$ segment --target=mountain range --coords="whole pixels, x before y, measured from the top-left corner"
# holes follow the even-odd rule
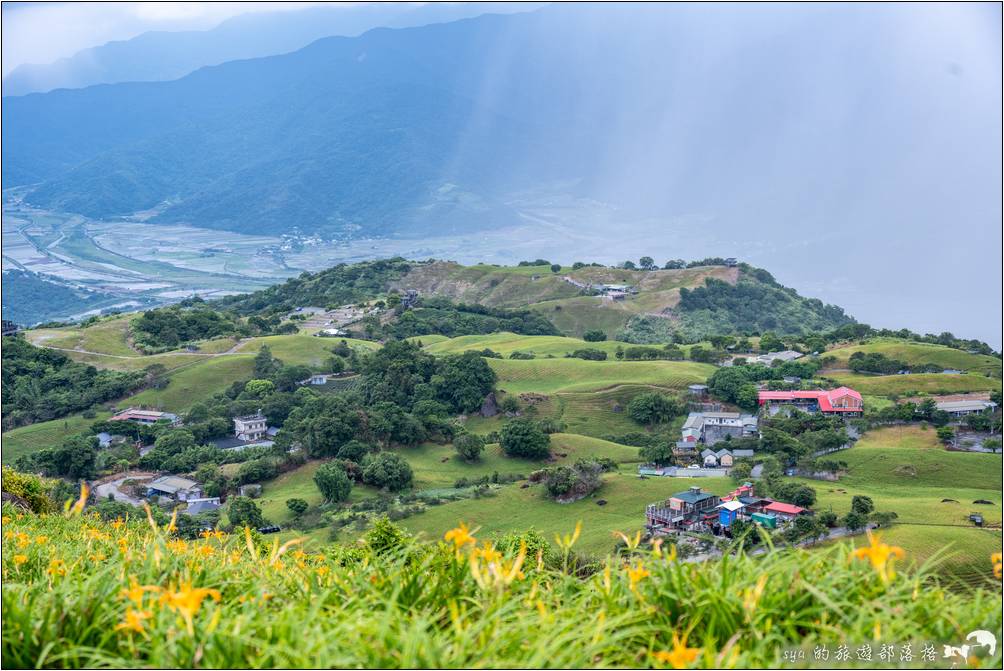
[[[504,13],[534,9],[535,3],[394,3],[365,3],[346,6],[322,4],[294,10],[252,12],[235,16],[208,30],[172,31],[149,31],[127,40],[119,40],[86,49],[51,63],[19,65],[3,78],[3,96],[12,96],[53,90],[123,82],[172,80],[186,75],[199,68],[234,60],[253,58],[295,51],[318,39],[335,35],[354,36],[377,27],[397,28],[449,21],[480,15],[486,12]]]

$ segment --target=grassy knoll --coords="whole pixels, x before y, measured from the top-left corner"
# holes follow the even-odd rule
[[[566,423],[566,431],[593,436],[617,435],[632,432],[642,431],[646,428],[630,418],[625,410],[633,396],[656,389],[650,386],[625,384],[606,390],[590,392],[566,392],[555,395],[560,408],[560,419]],[[681,426],[684,419],[681,415],[673,423]]]
[[[563,391],[592,391],[605,389],[624,384],[644,384],[680,390],[689,384],[705,381],[714,370],[712,365],[687,362],[653,361],[609,361],[599,362],[571,359],[555,359],[515,360],[488,359],[489,363],[499,376],[497,387],[509,393],[531,392],[552,393]]]
[[[2,449],[0,449],[0,461],[5,464],[10,464],[20,456],[34,452],[44,448],[57,446],[68,436],[88,429],[92,423],[105,419],[111,415],[107,412],[98,412],[95,418],[87,419],[78,414],[54,420],[29,425],[17,428],[2,434]]]
[[[205,359],[171,373],[169,377],[170,383],[163,389],[147,389],[122,401],[119,405],[124,407],[128,405],[145,405],[173,412],[182,412],[194,403],[223,390],[236,381],[250,378],[253,370],[253,354],[235,354]]]
[[[493,497],[454,502],[431,508],[423,514],[407,518],[401,522],[408,529],[434,539],[439,538],[460,520],[481,528],[480,535],[484,537],[534,527],[551,540],[556,533],[567,533],[579,519],[583,521],[582,535],[575,549],[585,554],[601,557],[611,551],[616,540],[613,535],[614,531],[633,532],[644,525],[644,509],[647,504],[664,499],[695,484],[719,494],[729,491],[733,484],[726,478],[703,478],[699,480],[680,478],[658,478],[640,479],[630,472],[631,467],[624,467],[622,473],[607,474],[603,486],[594,495],[570,504],[560,504],[546,498],[541,485],[522,489],[518,486],[505,486]],[[607,500],[607,505],[596,505],[599,499]]]
[[[991,372],[1000,378],[1002,365],[1000,359],[985,355],[973,354],[941,345],[915,342],[894,338],[874,338],[863,344],[846,345],[827,351],[824,355],[835,357],[837,361],[832,367],[837,368],[847,368],[850,356],[856,352],[876,353],[914,365],[933,364],[947,368],[984,373]]]
[[[138,354],[129,344],[129,322],[136,316],[130,314],[99,321],[86,327],[77,326],[49,329],[38,329],[26,331],[25,336],[34,344],[69,349],[79,349],[99,353],[123,356],[134,356]]]
[[[920,448],[944,450],[943,446],[938,440],[935,430],[927,425],[917,424],[886,427],[866,432],[856,443],[854,447],[863,449],[880,448]]]
[[[553,356],[560,357],[575,350],[589,348],[605,351],[612,359],[617,346],[631,346],[614,341],[589,342],[576,338],[561,336],[529,336],[506,332],[487,335],[474,335],[451,338],[443,338],[431,343],[422,338],[424,349],[433,354],[450,354],[473,350],[490,349],[507,357],[514,351],[531,352],[539,357]]]
[[[191,365],[208,358],[207,354],[176,352],[145,356],[143,355],[125,356],[101,354],[93,354],[81,352],[62,352],[74,361],[90,365],[100,369],[106,369],[118,371],[137,371],[156,364],[163,365],[167,371]]]
[[[864,394],[869,394],[885,396],[892,395],[906,396],[918,393],[937,394],[949,394],[967,392],[1000,390],[1002,386],[1001,380],[977,374],[949,375],[939,373],[902,375],[863,375],[851,373],[833,373],[828,375],[839,383],[853,388]]]
[[[313,479],[317,469],[325,462],[320,460],[308,462],[297,468],[282,474],[272,480],[263,483],[262,496],[256,500],[262,510],[264,517],[273,523],[284,524],[292,520],[292,515],[285,503],[289,498],[300,498],[306,500],[311,507],[318,506],[323,503],[322,497]],[[349,501],[354,502],[375,495],[377,490],[357,484],[352,489]],[[322,530],[327,534],[329,530],[326,528]]]
[[[293,335],[269,336],[251,339],[240,348],[241,353],[257,353],[263,345],[267,345],[274,356],[280,359],[287,365],[301,365],[313,368],[323,368],[332,355],[330,350],[340,342],[342,338],[322,338],[300,334]],[[374,342],[349,338],[344,338],[352,348],[377,349],[380,345]]]

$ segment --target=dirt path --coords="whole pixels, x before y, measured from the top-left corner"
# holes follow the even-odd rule
[[[53,336],[44,336],[31,344],[33,344],[39,347],[59,351],[75,353],[81,353],[96,356],[129,360],[163,356],[183,356],[190,357],[195,356],[207,358],[217,357],[239,353],[239,350],[251,339],[242,339],[229,349],[223,352],[212,353],[181,351],[171,351],[153,355],[148,355],[138,354],[134,356],[126,355],[119,355],[87,350],[80,348],[66,348],[53,346],[44,344],[46,339]]]
[[[128,503],[135,506],[141,506],[143,501],[127,494],[120,489],[124,482],[128,480],[149,480],[154,477],[154,473],[142,472],[129,472],[122,474],[118,474],[114,479],[96,484],[94,488],[95,494],[98,499],[107,499],[110,494],[114,500],[121,502]]]

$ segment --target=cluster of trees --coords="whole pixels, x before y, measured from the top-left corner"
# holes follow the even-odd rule
[[[605,361],[608,357],[607,352],[605,351],[593,348],[581,348],[565,354],[566,358],[578,358],[586,360],[599,361]]]
[[[657,392],[647,392],[636,395],[628,404],[627,411],[629,416],[636,422],[650,427],[656,424],[670,421],[674,417],[684,412],[684,407],[682,403],[673,397]]]
[[[240,321],[233,316],[205,306],[196,305],[188,308],[177,305],[146,311],[131,321],[134,340],[139,345],[151,348],[175,347],[183,343],[217,337],[237,334],[241,328]]]
[[[434,334],[453,336],[486,334],[505,331],[527,335],[561,335],[555,326],[539,313],[531,310],[509,310],[472,304],[454,303],[447,298],[430,297],[422,298],[417,306],[402,312],[396,320],[382,328],[383,334],[398,339]]]
[[[122,372],[103,370],[73,361],[63,354],[54,350],[36,347],[21,337],[4,337],[2,345],[2,408],[4,430],[27,424],[54,419],[121,397],[149,383],[156,375],[156,371]]]
[[[865,372],[883,374],[894,374],[901,370],[908,369],[912,372],[936,372],[941,371],[943,367],[931,364],[916,365],[912,366],[902,361],[890,358],[880,353],[866,353],[858,351],[852,354],[849,359],[849,368],[855,372]]]
[[[583,498],[594,492],[602,486],[602,472],[617,469],[616,463],[609,459],[589,460],[579,459],[571,466],[562,466],[546,469],[535,475],[536,479],[542,480],[549,495],[556,500],[571,501]]]
[[[342,264],[314,273],[305,272],[282,283],[248,294],[223,298],[216,305],[243,315],[258,313],[264,315],[288,313],[297,307],[308,306],[317,306],[329,308],[370,300],[384,293],[387,287],[407,274],[417,263],[398,257],[389,259],[349,264]]]
[[[684,352],[674,344],[668,344],[660,348],[641,346],[635,346],[624,348],[620,346],[615,350],[616,359],[629,360],[684,360]]]
[[[705,334],[718,333],[756,333],[771,331],[794,334],[828,330],[852,321],[839,306],[823,304],[820,300],[801,297],[792,289],[780,286],[766,271],[749,270],[735,285],[713,278],[706,278],[705,286],[692,289],[681,288],[677,310],[684,319],[680,331]]]

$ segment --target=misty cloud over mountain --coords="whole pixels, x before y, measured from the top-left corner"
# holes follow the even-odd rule
[[[321,39],[296,52],[205,67],[176,81],[115,84],[4,99],[3,178],[5,187],[31,185],[28,202],[102,219],[159,207],[154,220],[246,232],[316,231],[328,236],[433,236],[519,224],[525,194],[569,196],[615,212],[617,239],[629,240],[635,230],[638,254],[666,257],[736,256],[772,270],[781,282],[840,305],[864,322],[934,331],[950,328],[1001,345],[985,324],[1000,323],[1001,92],[999,7],[931,5],[775,5],[552,6],[535,12]],[[540,254],[557,258],[573,250],[545,239]]]

